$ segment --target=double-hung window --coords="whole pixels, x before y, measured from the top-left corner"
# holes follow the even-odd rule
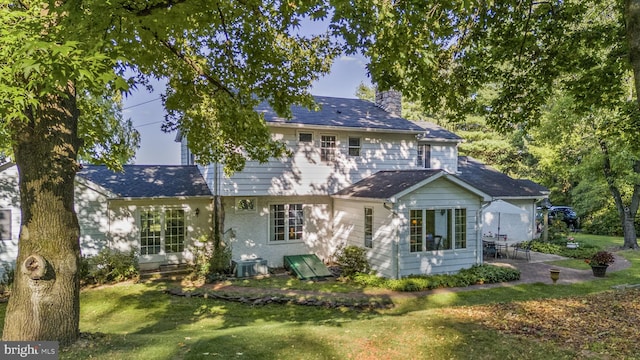
[[[141,255],[155,255],[163,253],[178,253],[184,251],[185,231],[185,211],[181,209],[168,208],[163,210],[157,209],[145,209],[140,211],[140,245]]]
[[[420,168],[431,168],[431,146],[426,144],[422,144],[417,146],[417,155],[416,166]]]
[[[275,204],[270,206],[270,242],[281,242],[303,240],[304,213],[302,204]]]
[[[348,152],[350,156],[360,156],[361,150],[361,138],[359,137],[349,137],[348,142]]]
[[[336,144],[336,136],[332,135],[321,135],[321,144],[320,149],[321,161],[329,162],[335,160]]]

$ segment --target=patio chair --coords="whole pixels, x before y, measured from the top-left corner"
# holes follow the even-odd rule
[[[492,257],[497,258],[497,248],[495,242],[484,242],[483,245],[483,256],[486,257]]]
[[[438,235],[427,234],[425,240],[426,250],[429,251],[436,250],[440,250],[440,249],[442,245],[442,236]]]
[[[518,259],[518,253],[524,253],[526,258],[528,262],[529,261],[531,260],[531,253],[530,255],[531,247],[531,243],[524,244],[520,243],[515,245],[514,250],[514,256],[513,254],[514,259]]]

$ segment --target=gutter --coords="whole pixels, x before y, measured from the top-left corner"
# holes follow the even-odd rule
[[[393,246],[392,251],[395,252],[395,256],[392,256],[394,260],[395,279],[400,279],[399,272],[400,257],[399,248],[400,237],[399,230],[399,226],[396,224],[398,216],[397,214],[396,203],[390,199],[386,199],[383,203],[383,207],[391,212],[392,216],[392,224],[394,227],[393,242]]]

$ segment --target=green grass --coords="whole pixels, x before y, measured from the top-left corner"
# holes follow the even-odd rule
[[[160,283],[122,284],[83,291],[81,295],[81,332],[91,334],[60,354],[61,359],[346,359],[559,359],[589,358],[584,353],[571,350],[562,344],[499,333],[476,322],[450,317],[442,310],[453,307],[500,303],[583,295],[610,290],[613,284],[640,284],[640,252],[627,250],[620,253],[632,263],[629,269],[607,273],[607,278],[570,285],[532,284],[455,292],[445,289],[427,296],[415,296],[411,294],[393,298],[394,309],[376,312],[360,312],[344,309],[332,309],[291,305],[250,306],[237,303],[196,297],[187,298],[168,295],[162,292],[170,284]],[[243,281],[246,286],[262,287],[267,294],[270,287],[284,288],[301,286],[309,290],[345,292],[360,292],[364,289],[341,283],[323,282],[304,282],[283,278]],[[578,241],[596,241],[606,247],[621,244],[621,239],[577,235]],[[5,304],[0,304],[0,321],[4,320]]]

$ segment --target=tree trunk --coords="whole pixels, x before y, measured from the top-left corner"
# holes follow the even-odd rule
[[[3,341],[59,341],[62,347],[76,341],[79,334],[79,280],[77,272],[80,252],[79,241],[79,226],[74,208],[74,181],[77,170],[77,152],[80,142],[77,136],[78,112],[73,86],[69,85],[64,94],[50,95],[42,99],[40,108],[24,110],[29,120],[11,124],[12,128],[14,153],[18,169],[22,220],[14,284],[6,313],[3,334]]]
[[[623,211],[624,215],[623,216],[623,227],[624,241],[623,248],[628,249],[638,249],[637,236],[635,226],[635,217],[627,207]]]

